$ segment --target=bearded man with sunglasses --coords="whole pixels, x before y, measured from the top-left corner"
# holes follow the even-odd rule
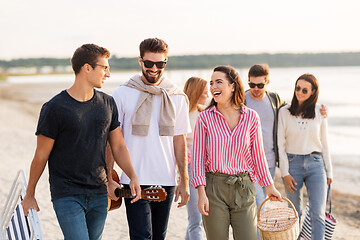
[[[161,202],[152,202],[141,199],[135,203],[130,203],[130,199],[125,199],[130,238],[142,240],[147,239],[165,239],[170,210],[174,194],[176,202],[181,197],[178,207],[185,206],[189,199],[189,191],[187,165],[186,134],[192,131],[189,121],[187,98],[181,89],[177,88],[170,80],[163,76],[164,69],[167,62],[168,46],[162,39],[150,38],[141,42],[140,49],[139,64],[143,74],[134,76],[123,85],[115,89],[113,94],[119,113],[119,120],[126,144],[129,150],[130,156],[142,189],[157,185],[163,186],[167,193],[166,200]],[[119,182],[128,189],[129,180],[128,176],[123,173]],[[114,189],[120,187],[117,183],[112,182],[113,189],[109,191],[109,197],[115,200]],[[176,171],[176,164],[179,172],[179,182],[177,188]]]

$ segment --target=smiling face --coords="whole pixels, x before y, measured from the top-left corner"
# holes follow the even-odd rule
[[[198,102],[197,103],[201,105],[205,105],[206,102],[208,98],[208,88],[206,85],[205,88],[203,92],[199,98]]]
[[[228,79],[226,78],[226,74],[222,72],[218,71],[214,71],[211,77],[210,84],[210,91],[213,97],[214,101],[218,104],[224,105],[230,103],[231,103],[231,99],[233,95],[234,89],[234,85],[230,83]]]
[[[143,58],[139,57],[139,63],[142,69],[142,79],[145,84],[150,85],[157,85],[160,83],[159,81],[164,71],[164,68],[158,68],[155,63],[151,68],[147,68],[144,63],[144,61],[161,62],[166,62],[167,58],[166,54],[164,53],[145,52]]]
[[[89,84],[93,87],[98,88],[102,88],[103,85],[106,79],[106,78],[110,77],[110,73],[109,69],[110,69],[108,61],[108,59],[103,57],[99,57],[96,63],[93,68],[90,66],[91,70],[92,69],[89,76]]]
[[[265,95],[266,88],[269,82],[270,81],[266,80],[266,76],[260,76],[254,77],[256,76],[250,76],[249,79],[249,83],[248,81],[250,88],[250,94],[253,99],[259,100],[263,99],[263,98]],[[263,88],[259,88],[259,86],[263,86]],[[253,86],[255,87],[252,87],[253,84],[258,84]]]
[[[309,82],[305,80],[301,79],[299,79],[296,84],[295,90],[295,94],[299,104],[300,105],[306,101],[314,92],[314,91],[312,88],[312,84]]]

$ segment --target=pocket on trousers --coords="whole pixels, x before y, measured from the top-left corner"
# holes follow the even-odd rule
[[[249,198],[254,197],[255,197],[256,193],[256,189],[254,183],[249,183],[247,184],[248,188],[247,186],[248,190],[248,194]]]
[[[249,206],[254,203],[256,202],[255,198],[256,192],[255,186],[251,181],[250,183],[246,182],[243,184],[245,184],[244,188],[238,190],[237,195],[235,198],[235,201],[238,201],[237,204],[240,208],[247,206]],[[238,199],[240,200],[237,200]]]
[[[287,153],[288,161],[291,162],[295,159],[296,155],[294,154]]]
[[[214,194],[214,182],[212,177],[206,177],[206,179],[205,192],[209,199],[210,194],[212,197]]]
[[[321,154],[311,154],[311,158],[315,161],[322,161],[323,158]]]

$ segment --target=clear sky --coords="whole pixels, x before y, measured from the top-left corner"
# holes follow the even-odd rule
[[[0,59],[7,60],[17,58],[40,57],[51,57],[70,58],[76,48],[85,43],[95,43],[108,49],[119,57],[134,57],[138,55],[138,45],[144,38],[157,37],[164,39],[170,47],[170,55],[216,53],[239,53],[320,52],[360,51],[360,0],[354,0],[227,0],[90,0],[1,0],[0,5]]]

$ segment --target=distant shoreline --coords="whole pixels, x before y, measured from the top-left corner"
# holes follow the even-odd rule
[[[1,73],[0,71],[0,82],[2,81],[6,81],[9,77],[36,76],[57,75],[71,75],[74,73],[72,72],[58,72],[40,73],[41,72],[34,73]],[[167,71],[186,70],[212,70],[215,65],[214,66],[206,68],[195,68],[197,69],[191,68],[181,68],[183,69],[175,68],[167,68]],[[129,69],[111,69],[111,73],[117,73],[126,72],[137,71],[140,69],[136,68],[133,68]],[[324,67],[324,68],[329,67],[350,67],[348,68],[355,67],[360,67],[360,63],[359,66],[355,65],[341,66],[308,66],[309,67],[319,68]],[[272,67],[272,69],[281,68],[302,68],[307,66],[285,66],[283,67],[280,66],[278,67]],[[242,69],[247,69],[247,67],[235,67],[238,68]]]
[[[360,52],[331,52],[327,53],[276,53],[272,54],[268,53],[250,54],[239,53],[235,54],[211,54],[193,55],[169,56],[167,66],[167,70],[188,69],[210,69],[218,65],[231,65],[237,68],[247,68],[255,64],[267,63],[271,68],[278,67],[321,67],[354,66],[360,66]],[[70,62],[70,58],[23,58],[25,59],[0,60],[0,74],[16,74],[22,72],[15,72],[22,68],[32,73],[39,72],[71,72]],[[129,71],[133,70],[137,70],[139,66],[137,57],[129,58],[119,58],[114,54],[109,60],[112,70],[125,70]]]

